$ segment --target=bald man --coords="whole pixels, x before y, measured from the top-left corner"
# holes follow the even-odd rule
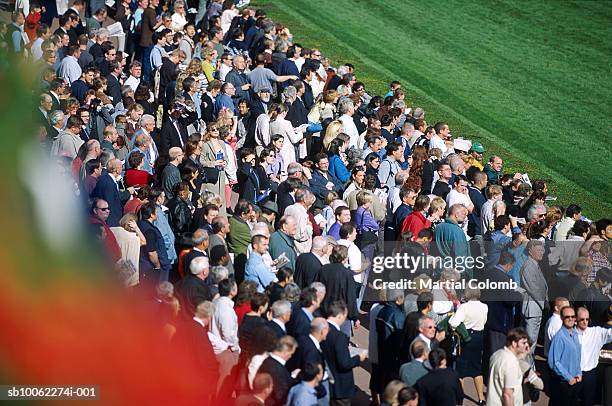
[[[311,252],[300,254],[297,258],[296,263],[296,267],[294,275],[294,281],[302,290],[313,282],[317,280],[318,274],[323,265],[329,263],[328,255],[329,247],[327,238],[323,236],[315,236],[313,240]]]

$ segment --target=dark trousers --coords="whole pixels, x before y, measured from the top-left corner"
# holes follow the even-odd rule
[[[582,371],[582,378],[580,394],[581,400],[581,406],[592,406],[595,402],[598,397],[598,392],[601,391],[601,387],[598,384],[598,379],[597,368],[586,372]]]
[[[350,398],[347,398],[343,399],[331,399],[330,404],[330,406],[350,406],[351,404],[351,400]]]
[[[582,386],[582,382],[571,385],[563,378],[553,372],[551,378],[551,395],[549,404],[557,406],[574,406],[578,404],[578,400]]]
[[[489,360],[492,354],[496,351],[504,347],[506,339],[506,334],[496,331],[485,329],[484,332],[483,353],[482,362],[482,372],[485,382],[488,382],[489,370]]]

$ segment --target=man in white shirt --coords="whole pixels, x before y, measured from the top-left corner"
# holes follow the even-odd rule
[[[37,30],[37,38],[32,42],[31,51],[32,60],[36,61],[42,58],[43,53],[42,48],[42,43],[50,38],[52,33],[47,24],[41,23]]]
[[[225,351],[217,356],[219,361],[219,389],[221,389],[224,379],[229,376],[233,367],[237,364],[240,351],[238,336],[238,323],[237,316],[234,310],[234,303],[232,299],[237,295],[237,286],[234,280],[226,279],[219,282],[218,288],[220,296],[213,301],[214,307],[213,319],[211,325],[211,330],[213,334],[223,340],[228,346],[229,351]]]
[[[491,406],[506,406],[510,405],[519,406],[523,406],[522,381],[522,375],[519,363],[519,359],[524,358],[529,351],[529,337],[523,328],[516,328],[509,331],[507,337],[505,347],[497,351],[491,356],[486,405]]]
[[[554,309],[553,313],[547,322],[545,331],[544,354],[546,357],[548,354],[548,350],[552,339],[562,326],[562,322],[560,312],[562,308],[570,306],[568,299],[564,297],[557,297],[554,302]]]
[[[128,86],[132,88],[135,92],[141,81],[142,71],[142,64],[138,61],[133,61],[129,67],[129,71],[130,75],[126,81],[124,82],[124,86]]]
[[[62,61],[59,68],[58,73],[60,77],[64,79],[67,83],[71,83],[77,80],[81,77],[82,70],[78,62],[80,55],[81,51],[79,45],[71,45],[68,49],[68,54]]]
[[[588,310],[583,307],[579,307],[577,313],[577,329],[579,340],[581,344],[581,364],[582,378],[581,397],[583,406],[590,406],[594,404],[597,396],[597,368],[601,348],[606,344],[612,342],[612,329],[600,327],[589,327],[590,316]]]
[[[357,236],[357,232],[355,224],[353,222],[349,222],[342,225],[339,232],[340,236],[340,240],[338,240],[338,244],[348,248],[348,261],[349,269],[352,271],[355,282],[361,284],[363,280],[362,254],[360,250],[354,242]]]
[[[450,130],[448,124],[444,122],[440,122],[435,124],[435,129],[436,133],[432,137],[430,141],[430,149],[437,148],[441,150],[443,158],[447,156],[455,150],[447,144],[447,140],[450,136]]]
[[[345,98],[340,101],[338,108],[338,111],[341,116],[339,118],[343,125],[342,131],[349,136],[349,148],[356,148],[361,151],[362,146],[358,145],[359,137],[359,133],[355,124],[352,117],[354,113],[355,109],[353,101],[348,98]]]

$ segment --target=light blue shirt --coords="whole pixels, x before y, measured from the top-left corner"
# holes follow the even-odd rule
[[[163,53],[163,48],[158,45],[155,45],[150,55],[150,62],[153,69],[156,69],[161,67],[163,63],[162,57]]]
[[[250,280],[257,283],[257,292],[263,293],[266,287],[276,279],[274,274],[265,263],[263,257],[258,253],[253,251],[250,256],[246,264],[245,273],[245,280]]]
[[[168,259],[170,263],[176,262],[177,256],[174,245],[175,243],[175,237],[173,232],[169,224],[168,219],[166,215],[161,206],[157,205],[156,207],[157,219],[153,223],[159,230],[163,237]]]
[[[581,369],[581,346],[576,328],[572,328],[572,336],[564,325],[552,339],[548,354],[548,365],[554,372],[568,382],[575,377],[582,374]]]
[[[315,389],[311,387],[305,382],[301,382],[300,384],[296,385],[290,389],[287,400],[285,406],[309,406],[316,405],[318,402]]]

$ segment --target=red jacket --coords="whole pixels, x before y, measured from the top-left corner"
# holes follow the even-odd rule
[[[402,233],[409,231],[412,233],[412,240],[416,240],[419,232],[423,229],[431,227],[431,222],[423,216],[425,215],[418,211],[414,211],[406,217],[402,225]]]

